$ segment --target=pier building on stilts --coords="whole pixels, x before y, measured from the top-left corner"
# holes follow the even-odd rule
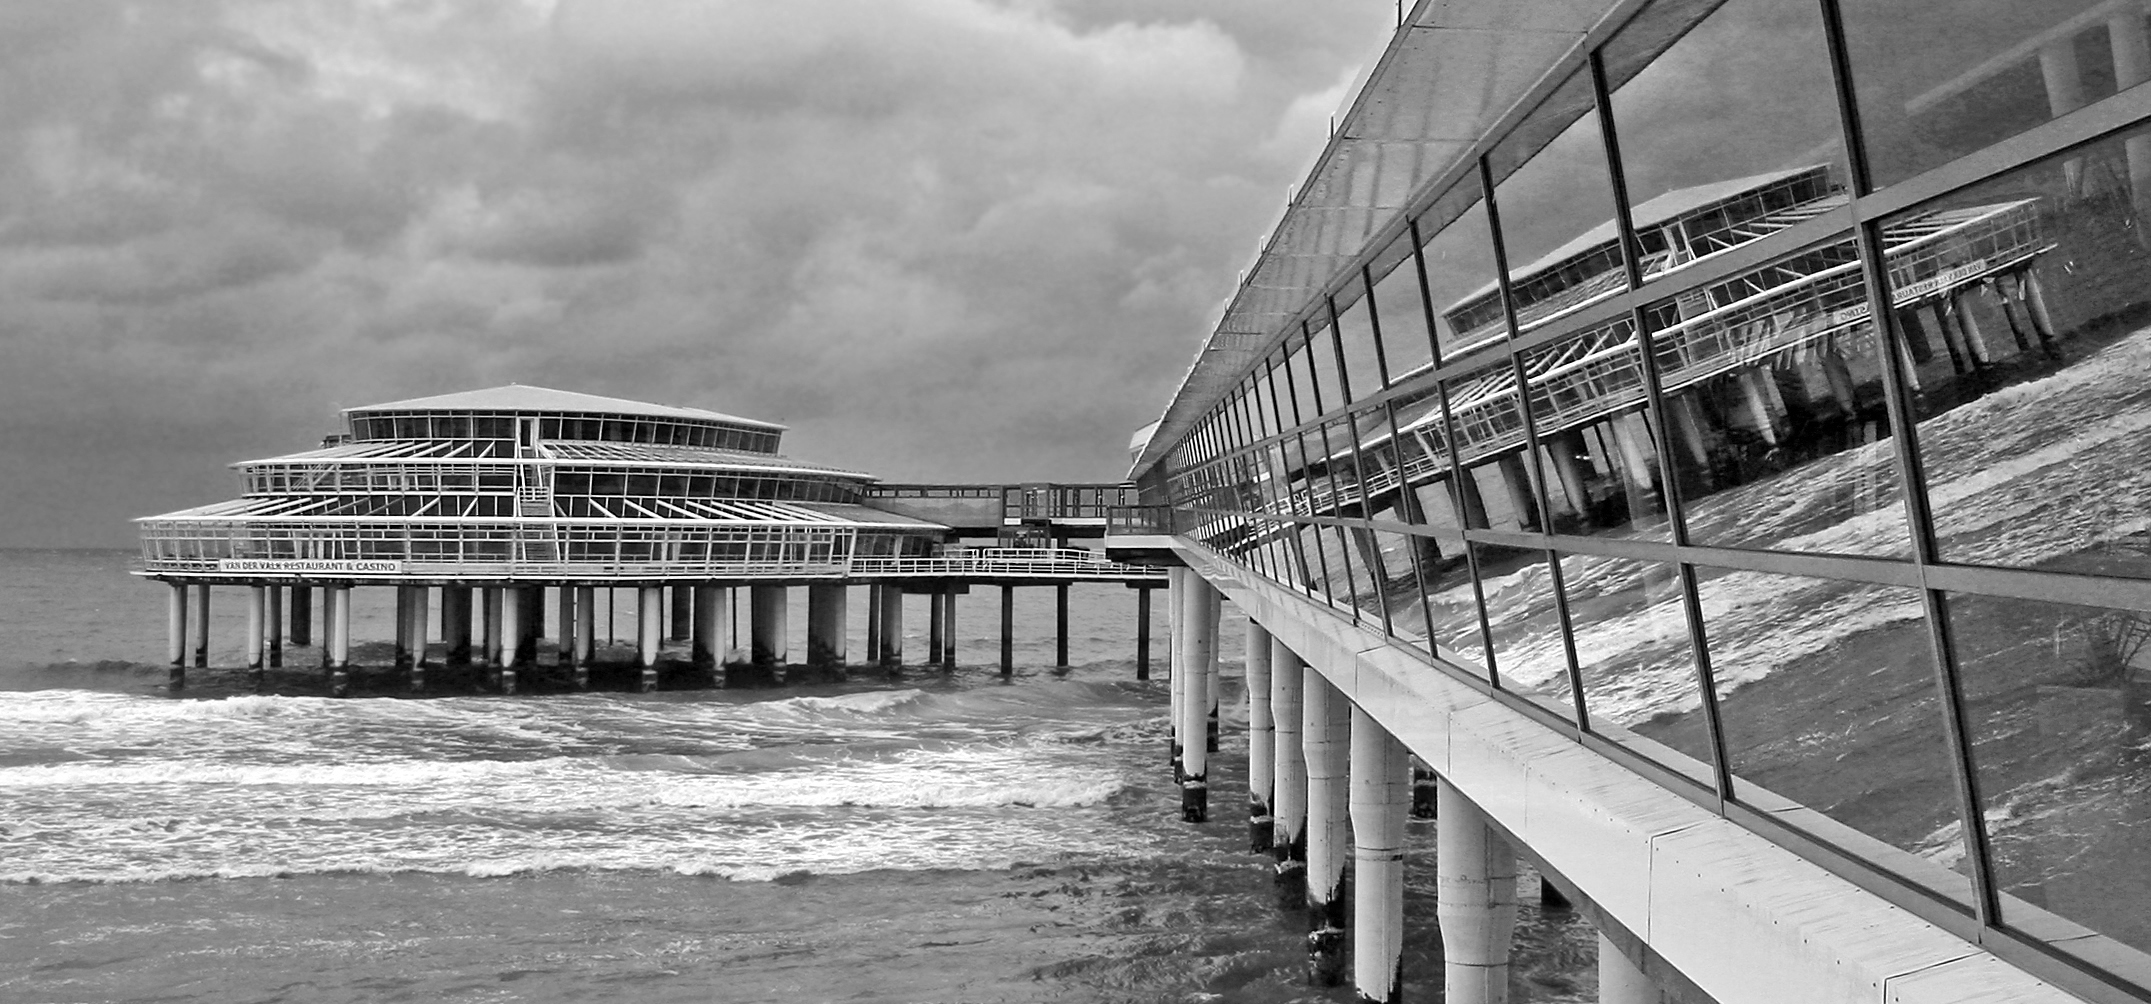
[[[607,636],[621,593],[632,603],[636,687],[656,690],[666,642],[685,647],[684,665],[740,682],[769,682],[796,661],[814,674],[840,673],[853,659],[846,639],[849,589],[866,588],[869,663],[902,666],[905,594],[929,596],[928,662],[953,667],[956,599],[976,585],[1000,589],[1003,672],[1010,672],[1015,589],[1048,585],[1056,590],[1059,665],[1067,665],[1068,589],[1082,583],[1130,586],[1147,616],[1150,589],[1164,586],[1164,570],[1121,564],[1074,542],[1102,534],[1107,503],[1123,502],[1120,486],[888,486],[872,475],[791,459],[779,452],[784,426],[724,414],[517,384],[345,409],[345,429],[305,452],[237,463],[244,491],[235,499],[141,519],[142,575],[168,584],[171,684],[183,687],[186,667],[209,664],[209,608],[214,587],[242,588],[247,606],[246,667],[256,674],[283,663],[283,642],[318,645],[332,694],[352,690],[353,590],[394,591],[395,665],[413,692],[425,690],[431,638],[439,636],[439,666],[482,666],[495,689],[512,693],[535,667],[571,687],[586,687],[599,651],[598,613],[603,599]],[[806,587],[807,652],[789,652],[790,589]]]

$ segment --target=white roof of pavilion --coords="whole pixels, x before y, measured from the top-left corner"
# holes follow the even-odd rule
[[[384,411],[468,410],[544,412],[583,412],[628,415],[642,417],[716,421],[782,431],[787,426],[703,409],[663,405],[521,384],[509,384],[505,386],[346,408],[344,414]]]
[[[847,529],[946,530],[946,525],[857,504],[743,499],[684,498],[651,500],[657,508],[648,508],[635,501],[608,498],[601,501],[624,508],[617,517],[567,517],[463,516],[448,507],[467,498],[444,495],[440,509],[403,515],[381,511],[393,496],[254,495],[142,518],[134,522],[193,521],[253,521],[272,520],[408,523],[467,522],[491,525],[517,523],[572,525],[662,522],[737,525],[801,525]]]
[[[1617,0],[1543,0],[1526,5],[1503,0],[1419,0],[1381,57],[1229,304],[1215,331],[1206,339],[1130,472],[1135,479],[1164,456],[1255,359],[1286,333],[1286,327],[1356,263],[1369,240],[1392,224],[1429,182],[1469,169],[1476,144],[1522,100],[1617,5]]]
[[[825,475],[878,483],[880,477],[866,473],[802,462],[772,454],[655,444],[570,440],[541,440],[535,447],[536,456],[529,459],[568,464],[580,462],[656,466],[712,467],[735,471]],[[475,442],[467,440],[384,440],[347,443],[279,456],[242,461],[227,466],[238,468],[270,464],[369,463],[409,460],[502,464],[518,463],[517,457],[478,457]]]

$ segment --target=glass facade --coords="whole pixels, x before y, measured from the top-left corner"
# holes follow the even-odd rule
[[[1549,68],[1530,105],[1478,140],[1462,169],[1442,172],[1317,295],[1211,386],[1211,411],[1136,471],[1147,501],[1172,504],[1180,532],[1560,730],[1657,770],[1664,783],[1982,943],[2023,946],[2011,959],[2068,985],[2151,992],[2151,649],[2151,88],[2151,25],[2139,3],[1891,0],[1657,0]]]

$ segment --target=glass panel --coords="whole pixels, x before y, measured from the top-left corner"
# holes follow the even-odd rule
[[[1525,450],[1524,418],[1511,362],[1506,358],[1447,384],[1449,407],[1463,473],[1457,478],[1467,526],[1513,530],[1541,529],[1535,486],[1536,471]],[[1414,430],[1433,434],[1440,426],[1437,415],[1413,422]]]
[[[1579,73],[1571,77],[1529,120],[1498,147],[1494,158],[1498,162],[1511,144],[1544,141],[1547,133],[1559,133],[1516,172],[1496,184],[1496,195],[1519,331],[1524,333],[1626,288],[1602,137],[1592,110],[1588,75]]]
[[[1818,4],[1754,0],[1730,0],[1684,35],[1677,34],[1696,8],[1687,4],[1656,4],[1612,39],[1605,48],[1608,66],[1633,67],[1671,36],[1679,40],[1629,79],[1611,78],[1613,115],[1646,279],[1773,232],[1844,203],[1844,174],[1841,132]]]
[[[1842,9],[1860,113],[1876,183],[1884,186],[2021,132],[2146,79],[2147,68],[2144,14],[2141,5],[2087,0],[1965,0],[1942,5],[1912,0],[1843,0]]]
[[[1408,258],[1376,282],[1371,297],[1392,382],[1399,382],[1428,366],[1432,357],[1432,347],[1428,334],[1425,310],[1421,299],[1417,266]]]
[[[1469,544],[1477,558],[1488,626],[1493,640],[1495,669],[1500,686],[1532,699],[1536,703],[1570,721],[1574,718],[1565,647],[1559,629],[1550,569],[1546,552],[1475,542]]]
[[[2151,184],[2151,131],[2078,148],[1886,221],[1885,234],[1895,310],[1915,385],[1912,399],[1941,558],[1952,561],[2151,577],[2151,552],[2142,502],[2151,486],[2151,395],[2143,376],[2151,370],[2151,260],[2132,176]]]
[[[1887,416],[1879,345],[1867,316],[1865,288],[1854,244],[1849,238],[1803,251],[1647,307],[1667,414],[1668,446],[1692,542],[1704,545],[1899,557],[1911,554]]]
[[[1285,402],[1288,406],[1288,420],[1295,425],[1311,421],[1321,413],[1315,394],[1312,365],[1304,340],[1287,342],[1291,347],[1283,362],[1286,395]]]
[[[1551,525],[1555,532],[1669,538],[1669,528],[1660,481],[1659,451],[1649,419],[1641,354],[1631,323],[1622,320],[1525,354],[1524,365],[1531,389],[1531,405],[1541,447],[1541,460],[1550,477],[1549,494]]]
[[[1969,595],[1949,595],[1946,600],[1967,704],[1967,716],[2002,903],[2002,922],[2051,938],[2073,934],[2041,919],[2048,912],[2095,929],[2140,950],[2151,950],[2151,915],[2142,908],[2151,891],[2151,647],[2151,615],[2133,611]]]
[[[1312,375],[1312,400],[1303,399],[1302,406],[1304,410],[1312,406],[1314,410],[1306,414],[1326,413],[1344,403],[1339,391],[1337,358],[1327,325],[1308,327],[1306,359]]]
[[[1437,338],[1445,363],[1461,352],[1506,337],[1507,331],[1498,293],[1490,232],[1483,203],[1474,202],[1438,233],[1431,236],[1423,248],[1429,294],[1437,312]]]
[[[1933,866],[1929,878],[1952,891],[1958,883],[1942,871],[1959,863],[1958,815],[1932,655],[1920,594],[1914,589],[1746,571],[1698,569],[1698,586],[1730,766],[1737,778],[1736,797],[1758,808],[1779,809],[1784,798],[1893,847],[1923,857]],[[1844,846],[1828,824],[1790,811],[1784,820]]]
[[[1376,534],[1379,551],[1383,559],[1383,580],[1382,593],[1389,630],[1393,636],[1416,642],[1421,649],[1425,648],[1427,618],[1415,558],[1429,539],[1391,531],[1381,531]]]
[[[1377,392],[1387,386],[1386,362],[1379,354],[1374,340],[1368,305],[1364,295],[1354,299],[1350,307],[1340,307],[1337,330],[1341,336],[1344,349],[1345,368],[1353,401]]]
[[[1561,557],[1562,587],[1566,596],[1591,730],[1690,774],[1701,783],[1710,784],[1710,741],[1696,678],[1692,644],[1675,565],[1591,555],[1569,555]],[[1694,764],[1683,764],[1638,737],[1691,759]]]

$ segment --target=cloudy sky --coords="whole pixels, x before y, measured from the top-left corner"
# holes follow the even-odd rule
[[[788,423],[787,453],[904,480],[1114,480],[1125,472],[1128,434],[1156,416],[1292,186],[1305,176],[1351,79],[1387,40],[1393,0],[1314,4],[1253,0],[7,0],[0,12],[0,546],[127,546],[132,518],[231,496],[230,461],[304,449],[335,428],[340,407],[515,381],[713,409]]]

